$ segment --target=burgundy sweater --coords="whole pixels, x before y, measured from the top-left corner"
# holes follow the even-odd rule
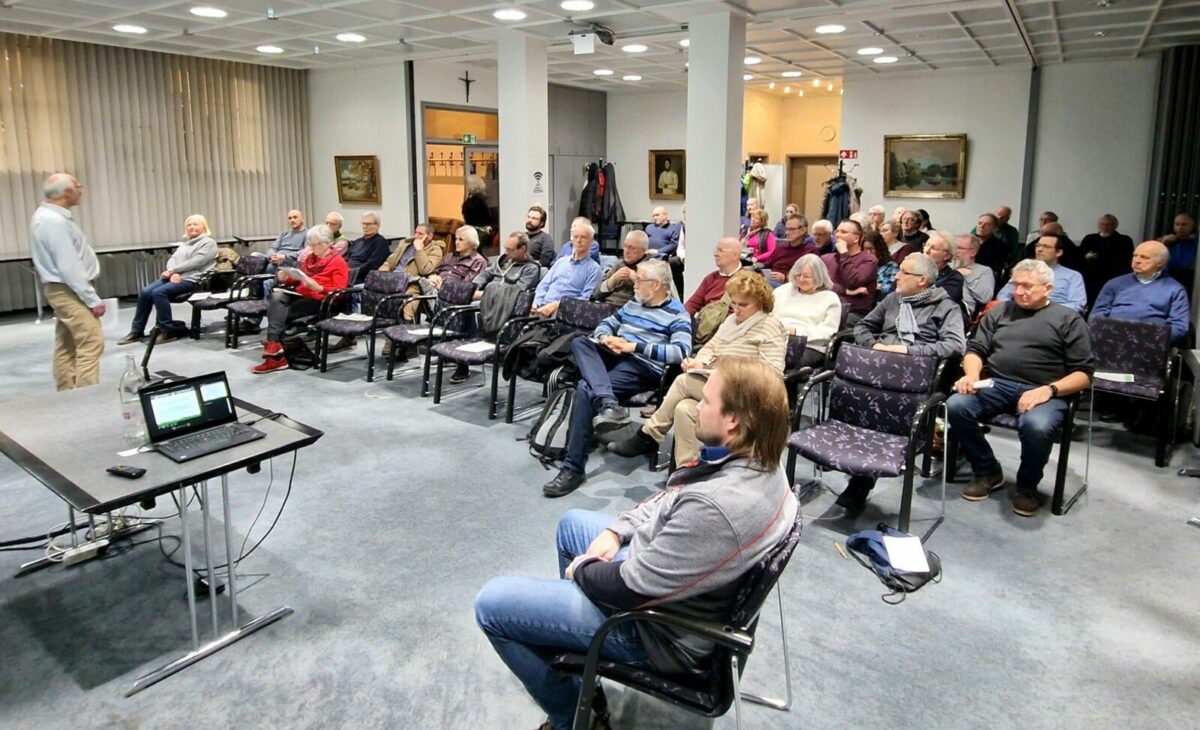
[[[878,263],[875,256],[863,250],[853,255],[836,253],[826,254],[822,257],[833,283],[833,291],[838,294],[845,306],[854,312],[865,314],[872,309],[877,288],[877,275]],[[845,291],[866,287],[866,293],[850,296]]]
[[[703,278],[693,295],[685,303],[685,308],[694,318],[704,306],[718,300],[724,295],[726,285],[732,275],[724,276],[717,270],[710,273]]]

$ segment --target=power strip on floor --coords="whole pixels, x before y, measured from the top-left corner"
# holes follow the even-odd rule
[[[63,553],[62,562],[64,566],[68,566],[94,558],[103,551],[107,549],[110,541],[106,538],[102,538],[68,549]]]

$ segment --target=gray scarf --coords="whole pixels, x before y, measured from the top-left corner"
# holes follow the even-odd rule
[[[913,304],[921,304],[929,300],[934,294],[934,288],[932,287],[912,296],[900,296],[900,307],[896,324],[898,338],[908,347],[915,343],[919,329],[913,309]]]

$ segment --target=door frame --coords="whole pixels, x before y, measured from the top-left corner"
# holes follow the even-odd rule
[[[818,164],[825,165],[832,164],[836,165],[838,159],[836,154],[825,155],[803,154],[786,154],[785,159],[785,207],[788,202],[797,202],[789,200],[792,188],[792,171],[795,161],[804,164]],[[816,220],[812,212],[803,212],[803,214],[810,217],[811,222]]]

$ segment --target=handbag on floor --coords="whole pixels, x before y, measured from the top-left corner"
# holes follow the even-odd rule
[[[940,557],[922,546],[930,569],[928,572],[912,572],[898,569],[891,564],[888,552],[883,541],[884,536],[895,537],[909,537],[908,535],[881,522],[875,530],[866,530],[857,532],[847,537],[846,544],[850,555],[859,563],[873,572],[892,593],[881,596],[884,602],[894,605],[902,603],[907,594],[916,591],[929,582],[940,582],[942,575]]]

